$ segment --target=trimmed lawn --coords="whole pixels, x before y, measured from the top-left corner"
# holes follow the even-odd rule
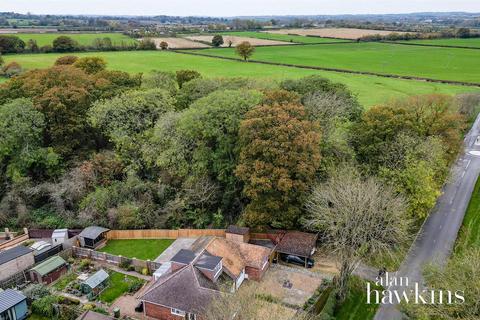
[[[463,252],[461,251],[467,250],[473,248],[480,248],[480,179],[477,179],[477,181],[468,206],[459,235],[457,239],[455,250],[456,255]]]
[[[120,33],[47,33],[43,34],[37,33],[26,33],[24,34],[14,34],[12,35],[17,36],[25,42],[31,39],[36,40],[39,46],[52,45],[54,39],[60,36],[66,36],[70,37],[76,41],[81,45],[92,45],[94,39],[99,38],[104,38],[109,37],[114,45],[119,45],[123,42],[130,44],[135,43],[136,40]]]
[[[300,43],[313,44],[324,43],[345,42],[349,42],[350,40],[335,39],[315,37],[311,37],[296,35],[275,34],[266,32],[252,32],[246,31],[244,32],[241,31],[237,32],[230,32],[222,33],[223,36],[238,36],[255,38],[262,39],[282,41],[289,42]]]
[[[456,46],[471,47],[476,48],[480,48],[480,38],[464,38],[466,39],[458,38],[451,38],[449,39],[436,39],[420,40],[416,40],[400,41],[398,42],[405,43],[420,44],[429,45]]]
[[[107,288],[101,292],[99,296],[99,300],[103,302],[110,303],[114,301],[128,291],[130,282],[124,280],[127,279],[134,281],[140,281],[144,282],[143,280],[130,276],[120,273],[112,271],[113,272],[109,272],[110,276],[109,280],[109,284]]]
[[[334,68],[346,70],[370,72],[398,75],[423,77],[442,80],[450,80],[480,83],[480,50],[416,46],[410,46],[382,43],[366,42],[368,43],[357,43],[322,45],[269,47],[257,47],[252,59],[261,61],[308,66]],[[235,50],[230,48],[220,49],[213,48],[196,52],[225,57],[237,57]]]
[[[108,240],[107,245],[98,251],[109,253],[115,255],[121,255],[125,257],[132,258],[136,258],[144,260],[148,259],[153,260],[157,257],[175,241],[171,239],[140,239],[136,240]]]
[[[468,92],[480,91],[479,88],[415,81],[331,72],[295,68],[291,67],[273,66],[224,60],[213,58],[189,55],[172,52],[148,51],[132,51],[128,52],[114,52],[74,53],[78,56],[101,56],[108,62],[109,69],[125,71],[131,73],[148,73],[153,70],[172,71],[184,69],[193,69],[208,77],[249,77],[275,81],[288,78],[297,78],[317,74],[336,82],[344,83],[357,95],[360,102],[366,107],[386,102],[392,99],[414,95],[435,93],[454,94]],[[5,62],[18,61],[25,69],[45,68],[53,65],[54,61],[65,54],[23,54],[21,55],[4,55]],[[281,51],[276,53],[281,56],[284,49],[291,47],[276,47]],[[218,52],[229,52],[229,49],[219,49]],[[300,46],[303,48],[318,47],[314,46]],[[336,45],[325,45],[322,47],[330,47]],[[257,48],[258,52],[264,48]],[[340,46],[349,46],[347,43]]]
[[[350,291],[344,303],[336,309],[335,316],[337,320],[369,320],[373,319],[377,310],[380,305],[374,304],[367,305],[366,282],[357,277],[352,277],[350,281]],[[372,289],[380,290],[383,288],[375,286],[372,282]]]

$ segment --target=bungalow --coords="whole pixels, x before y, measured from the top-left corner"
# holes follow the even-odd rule
[[[26,301],[26,297],[20,292],[15,290],[9,289],[0,292],[0,319],[4,320],[21,320],[26,319],[28,314],[28,310]]]
[[[20,245],[10,249],[0,252],[0,280],[4,280],[17,273],[25,270],[31,267],[35,263],[33,251],[31,248]]]
[[[41,263],[29,270],[30,275],[30,279],[34,282],[49,284],[57,280],[61,276],[66,273],[67,273],[68,269],[67,263],[64,259],[59,256],[54,256]]]
[[[109,278],[109,275],[105,270],[101,269],[98,271],[81,283],[80,287],[82,292],[85,294],[93,296],[97,295],[107,286]]]
[[[279,254],[296,256],[302,258],[305,262],[305,267],[307,267],[307,262],[316,251],[316,244],[318,236],[317,234],[308,233],[296,231],[288,231],[282,238],[277,245],[275,249],[277,253],[277,259]]]
[[[78,236],[80,240],[80,244],[81,246],[86,248],[95,249],[106,241],[106,234],[109,230],[109,229],[97,226],[91,226],[86,228],[78,235]]]

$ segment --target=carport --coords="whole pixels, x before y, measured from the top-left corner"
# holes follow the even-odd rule
[[[277,261],[279,260],[279,254],[293,255],[301,257],[305,259],[305,267],[307,267],[307,258],[309,258],[315,253],[316,249],[316,242],[319,234],[315,234],[297,231],[288,231],[282,238],[276,247]]]

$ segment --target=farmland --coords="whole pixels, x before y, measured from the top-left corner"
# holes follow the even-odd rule
[[[390,99],[412,95],[434,93],[454,94],[464,92],[478,91],[478,88],[386,78],[371,76],[357,75],[287,67],[223,60],[213,58],[174,53],[172,52],[136,51],[132,52],[113,52],[79,53],[78,56],[100,56],[106,60],[110,69],[121,70],[131,73],[148,73],[155,70],[173,71],[183,69],[193,69],[209,77],[225,77],[240,76],[278,80],[288,78],[297,78],[314,74],[319,74],[333,81],[343,83],[349,87],[358,97],[361,103],[366,106],[382,103]],[[6,63],[16,61],[27,69],[50,67],[61,54],[26,54],[24,55],[8,55],[4,56]],[[230,52],[230,49],[218,49],[213,52]],[[281,48],[282,52],[290,47],[277,47],[277,51]],[[265,48],[258,48],[258,54]],[[312,46],[300,46],[305,49]]]
[[[261,39],[281,41],[288,42],[308,44],[321,43],[344,42],[349,41],[347,40],[313,37],[303,36],[297,35],[279,34],[267,32],[249,32],[247,31],[243,32],[239,32],[230,32],[221,34],[224,36],[234,36],[256,38]]]
[[[282,41],[275,40],[271,40],[256,38],[252,38],[240,36],[232,35],[224,35],[223,38],[224,42],[222,47],[226,47],[230,46],[229,42],[231,42],[233,47],[245,41],[251,42],[250,43],[255,46],[264,46],[285,45],[289,45],[290,43]],[[199,36],[190,36],[186,38],[195,41],[199,41],[211,43],[213,36],[211,35],[203,35]]]
[[[427,45],[438,46],[458,46],[465,47],[480,48],[480,38],[468,38],[464,39],[460,38],[451,38],[447,39],[436,39],[420,40],[398,41],[402,43]]]
[[[478,62],[480,58],[480,51],[467,49],[412,46],[378,43],[350,43],[352,44],[297,46],[288,46],[282,47],[280,52],[278,48],[268,47],[258,47],[252,59],[261,61],[318,67],[336,68],[347,70],[371,72],[386,74],[423,77],[435,79],[471,82],[480,82],[480,66]],[[231,49],[211,49],[202,51],[202,53],[226,57],[236,57],[235,51]]]
[[[113,43],[117,45],[123,42],[129,44],[136,42],[136,40],[120,33],[19,33],[14,35],[26,42],[31,39],[35,40],[39,46],[50,45],[52,44],[53,40],[60,36],[66,36],[70,37],[76,41],[81,45],[91,45],[95,38],[105,38],[107,37],[111,39]]]
[[[296,34],[304,36],[308,35],[313,36],[332,38],[349,39],[357,39],[366,36],[379,34],[380,35],[387,35],[393,33],[393,31],[377,30],[366,29],[344,28],[314,28],[310,29],[289,29],[273,30],[269,33],[284,34]],[[405,33],[403,32],[395,32],[398,33]]]

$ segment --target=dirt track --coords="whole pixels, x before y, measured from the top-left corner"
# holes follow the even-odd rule
[[[240,43],[246,41],[250,42],[254,46],[269,46],[293,44],[294,43],[280,41],[261,39],[247,37],[231,36],[223,36],[224,43],[222,47],[229,47],[229,41],[232,41],[232,46],[234,47]],[[190,36],[185,38],[196,41],[201,41],[211,43],[213,36]]]

